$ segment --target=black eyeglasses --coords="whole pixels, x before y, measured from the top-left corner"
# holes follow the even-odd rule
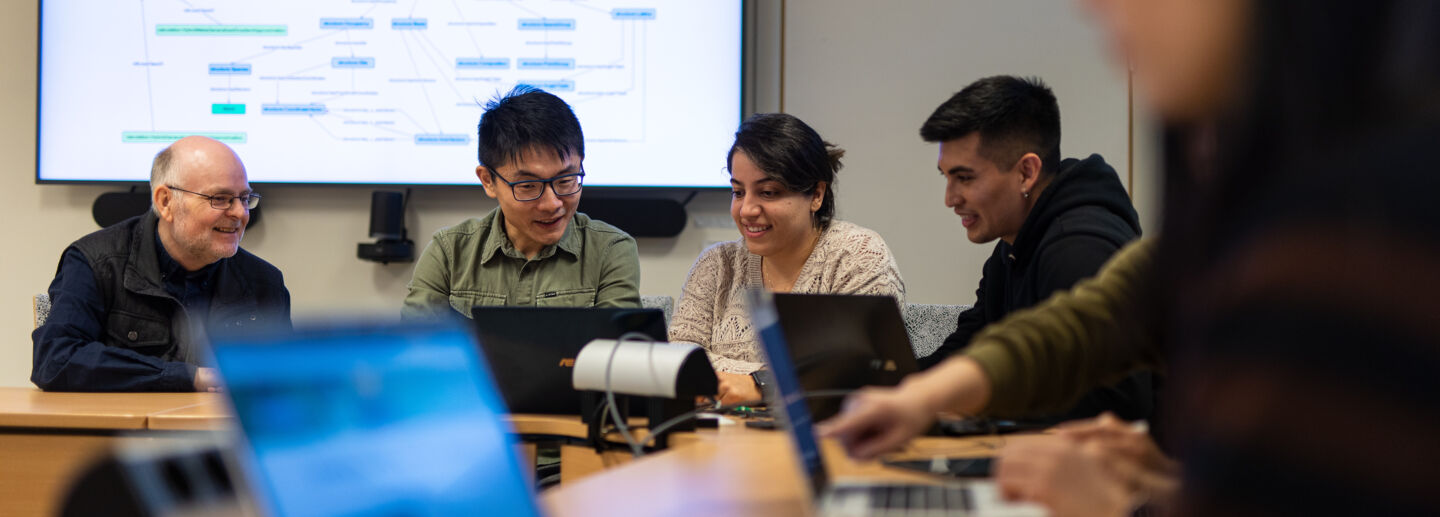
[[[207,199],[211,207],[220,210],[228,210],[231,205],[232,200],[240,200],[242,206],[248,209],[253,209],[257,207],[261,198],[260,194],[251,193],[240,196],[235,196],[226,194],[214,195],[208,195],[179,188],[171,185],[166,185],[170,189],[199,196]]]
[[[513,195],[516,201],[525,202],[539,199],[543,194],[547,183],[557,196],[568,196],[577,194],[581,191],[584,172],[560,175],[549,179],[541,180],[527,180],[512,182],[492,170],[491,173],[511,187]]]

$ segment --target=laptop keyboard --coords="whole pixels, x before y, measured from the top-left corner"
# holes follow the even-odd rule
[[[943,509],[953,509],[965,511],[973,510],[973,502],[970,490],[960,487],[930,486],[913,486],[894,485],[869,487],[871,510],[902,510],[915,509],[920,510]]]
[[[831,493],[823,514],[827,516],[931,517],[972,515],[975,508],[975,496],[970,487],[962,486],[918,485],[869,485],[839,487]]]

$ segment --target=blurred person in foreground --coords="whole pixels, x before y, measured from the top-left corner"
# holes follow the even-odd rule
[[[847,412],[825,426],[855,456],[870,457],[896,447],[925,428],[938,410],[988,414],[998,408],[1040,406],[1073,396],[1099,381],[1139,368],[1164,368],[1170,377],[1163,444],[1183,462],[1180,489],[1167,508],[1180,515],[1366,514],[1421,515],[1440,513],[1440,495],[1430,487],[1440,470],[1440,385],[1432,373],[1440,368],[1440,328],[1431,323],[1440,306],[1440,215],[1425,201],[1440,185],[1429,151],[1440,139],[1440,3],[1398,0],[1373,2],[1208,0],[1092,1],[1117,46],[1134,65],[1136,85],[1166,123],[1166,216],[1161,238],[1124,249],[1096,278],[1006,321],[970,347],[991,350],[989,360],[971,351],[893,389],[873,389],[852,398]],[[1000,376],[986,361],[1022,362],[1086,372],[1056,382],[1045,368]],[[1053,495],[1046,503],[1058,515],[1123,515]],[[1045,337],[1084,342],[1085,347],[1053,346]],[[1130,507],[1143,495],[1131,492]]]
[[[1162,453],[1147,432],[1146,426],[1127,423],[1107,412],[1096,418],[1068,422],[1058,427],[1058,432],[1041,439],[1017,441],[1005,448],[994,475],[1005,497],[1043,502],[1051,509],[1054,517],[1101,515],[1123,515],[1139,505],[1147,503],[1166,508],[1178,493],[1180,465]]]

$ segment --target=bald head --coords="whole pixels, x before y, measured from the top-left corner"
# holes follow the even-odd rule
[[[245,174],[243,163],[233,150],[225,144],[211,138],[202,136],[188,136],[175,142],[158,153],[153,161],[150,182],[152,197],[155,190],[162,185],[174,185],[178,182],[183,182],[186,171],[204,170],[216,168],[227,169],[238,169],[241,175]]]

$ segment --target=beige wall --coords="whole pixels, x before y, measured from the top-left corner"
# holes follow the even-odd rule
[[[942,205],[933,146],[918,141],[917,127],[937,104],[969,81],[989,74],[1008,73],[1044,76],[1061,100],[1065,154],[1102,153],[1122,172],[1126,165],[1126,98],[1124,79],[1102,59],[1096,35],[1068,0],[952,1],[790,0],[786,12],[784,107],[849,151],[839,187],[839,216],[880,231],[897,255],[912,303],[970,303],[988,247],[966,243],[958,220]],[[33,0],[0,0],[7,14],[0,23],[0,115],[0,236],[5,244],[0,254],[0,386],[27,386],[31,357],[31,295],[46,290],[62,249],[74,239],[97,228],[89,213],[92,200],[110,187],[34,185],[35,134],[36,4]],[[394,314],[409,277],[409,264],[382,266],[355,259],[355,243],[367,240],[369,188],[266,187],[264,221],[245,236],[244,246],[284,270],[298,317],[361,311]],[[642,293],[677,295],[690,264],[706,242],[737,238],[733,228],[700,228],[694,223],[674,239],[641,239]],[[434,230],[495,206],[477,190],[416,189],[408,224],[420,247]],[[714,220],[728,218],[728,196],[714,191],[697,197],[690,205],[692,219]],[[692,165],[712,170],[724,164],[705,156]],[[1153,227],[1153,203],[1141,202],[1142,216]],[[146,169],[146,163],[112,165]],[[103,83],[96,82],[95,95],[104,95]],[[1141,195],[1150,188],[1137,180]]]
[[[1074,0],[914,0],[896,1],[790,1],[787,12],[785,110],[811,123],[824,137],[848,150],[839,185],[839,215],[880,232],[895,251],[911,302],[972,303],[980,269],[993,245],[976,245],[966,241],[960,221],[943,203],[943,181],[936,169],[937,146],[920,141],[918,128],[940,103],[974,79],[996,74],[1039,75],[1055,90],[1062,112],[1062,151],[1067,157],[1101,153],[1123,176],[1127,166],[1127,96],[1124,76],[1106,61],[1098,33],[1087,23]]]

